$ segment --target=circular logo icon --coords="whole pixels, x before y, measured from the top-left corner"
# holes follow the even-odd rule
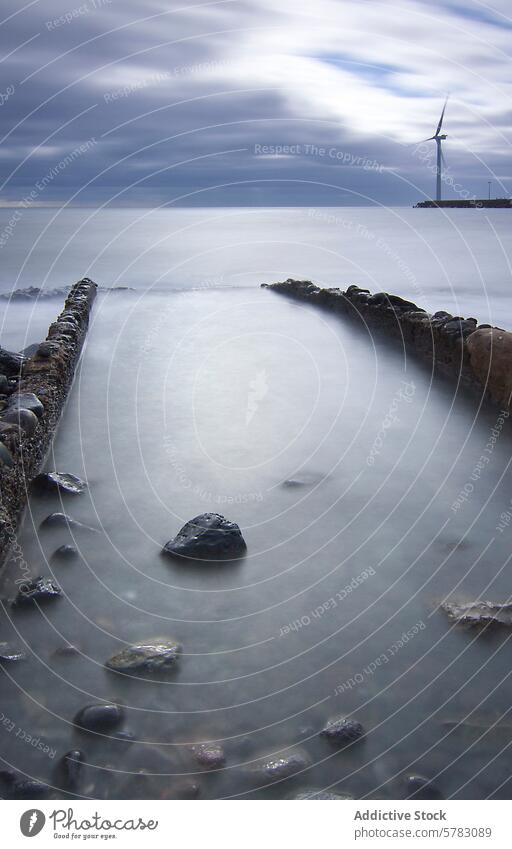
[[[40,833],[44,826],[46,818],[44,813],[38,809],[32,809],[23,813],[20,819],[20,830],[25,837],[33,837]]]

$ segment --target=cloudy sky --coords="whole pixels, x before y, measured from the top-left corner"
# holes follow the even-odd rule
[[[451,93],[445,117],[447,177],[444,196],[487,196],[489,179],[496,196],[511,193],[512,24],[509,0],[427,0],[316,0],[310,4],[289,0],[220,0],[216,3],[181,0],[4,0],[2,6],[0,63],[1,177],[0,203],[8,204],[26,197],[44,206],[64,200],[77,204],[113,203],[122,205],[170,202],[183,205],[408,204],[434,192],[434,142],[418,149],[416,143],[433,134],[446,93]]]

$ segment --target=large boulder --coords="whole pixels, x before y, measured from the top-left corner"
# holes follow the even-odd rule
[[[175,538],[166,543],[163,549],[163,553],[178,558],[215,561],[221,559],[234,559],[242,556],[246,551],[247,546],[238,525],[229,521],[222,515],[215,513],[206,513],[198,516],[185,524]]]
[[[511,406],[512,382],[512,333],[491,327],[487,328],[480,328],[474,332],[467,338],[466,343],[470,358],[470,365],[473,372],[481,384],[487,388],[492,398],[497,402],[507,408]]]

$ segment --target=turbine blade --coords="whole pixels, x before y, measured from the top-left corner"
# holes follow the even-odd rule
[[[419,144],[422,144],[428,141],[436,139],[435,138],[435,136],[433,136],[419,142],[413,143],[417,145]]]
[[[449,96],[447,96],[444,104],[440,118],[435,134],[435,136],[439,135],[439,134],[441,130],[444,116]]]

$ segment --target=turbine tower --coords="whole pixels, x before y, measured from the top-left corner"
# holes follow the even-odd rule
[[[436,131],[434,135],[425,140],[426,141],[435,140],[437,147],[437,156],[436,179],[436,201],[441,201],[442,167],[444,163],[444,159],[441,146],[443,141],[447,138],[447,135],[441,133],[442,125],[448,99],[447,97],[444,104]]]

